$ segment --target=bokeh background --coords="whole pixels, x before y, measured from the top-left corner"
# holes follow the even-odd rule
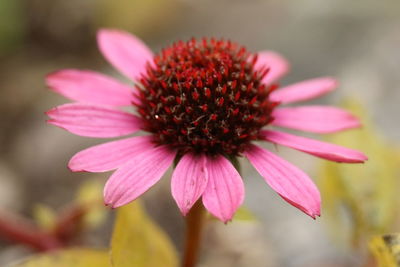
[[[343,0],[136,0],[0,0],[0,210],[14,211],[30,218],[34,203],[44,203],[57,209],[68,203],[83,180],[92,178],[104,181],[109,174],[85,174],[69,172],[66,167],[69,158],[77,151],[103,141],[75,136],[55,127],[46,125],[44,111],[68,101],[45,88],[44,78],[47,73],[64,68],[94,69],[123,79],[102,57],[96,47],[95,34],[99,27],[112,27],[127,30],[139,36],[155,51],[176,40],[207,36],[225,37],[245,45],[251,51],[270,49],[283,54],[292,64],[291,73],[282,80],[282,85],[310,78],[329,75],[338,78],[341,85],[337,91],[313,103],[341,104],[344,99],[351,97],[362,103],[383,138],[395,146],[400,140],[399,114],[400,90],[400,0],[374,0],[353,1]],[[362,252],[352,249],[331,236],[324,215],[315,222],[280,199],[248,164],[243,161],[243,174],[247,190],[246,205],[258,219],[257,223],[212,224],[206,231],[201,266],[253,266],[258,267],[281,266],[295,267],[330,266],[368,266],[368,257]],[[165,177],[162,182],[145,194],[144,198],[148,210],[172,238],[178,248],[182,248],[183,221],[170,195],[169,178]],[[279,147],[279,153],[315,177],[322,160]],[[0,240],[0,266],[32,253],[29,249]],[[90,234],[85,242],[93,246],[105,247],[108,243],[112,218]]]

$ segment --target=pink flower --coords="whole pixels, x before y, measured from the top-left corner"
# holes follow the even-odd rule
[[[117,169],[106,183],[104,191],[105,203],[115,208],[133,201],[158,182],[173,162],[177,162],[171,181],[171,192],[182,213],[186,215],[196,201],[201,198],[206,209],[224,222],[231,220],[244,198],[244,186],[240,175],[231,162],[236,157],[245,156],[265,180],[281,197],[313,218],[320,215],[320,194],[313,182],[303,171],[259,145],[255,145],[252,141],[265,141],[285,146],[329,160],[348,163],[362,163],[368,158],[361,152],[264,127],[275,126],[316,133],[330,133],[360,126],[359,121],[346,111],[334,107],[320,106],[277,107],[282,104],[298,102],[318,97],[335,89],[337,82],[329,77],[306,80],[277,90],[276,82],[288,71],[289,66],[285,59],[276,53],[267,51],[251,54],[244,48],[228,41],[208,39],[178,42],[154,55],[146,45],[136,37],[122,31],[105,29],[98,32],[99,49],[105,57],[116,69],[135,82],[134,86],[122,83],[108,76],[88,70],[65,69],[48,75],[46,79],[47,85],[55,91],[77,102],[59,106],[47,112],[50,123],[82,136],[103,138],[124,136],[143,130],[149,135],[127,138],[91,147],[76,154],[70,161],[68,167],[73,171],[103,172]],[[120,106],[135,106],[137,114],[121,111]]]

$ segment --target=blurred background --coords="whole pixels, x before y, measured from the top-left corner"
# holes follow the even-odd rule
[[[96,179],[103,183],[109,174],[85,174],[68,172],[66,165],[73,154],[86,147],[105,141],[78,137],[46,124],[45,111],[67,100],[46,89],[43,79],[47,73],[64,68],[93,69],[123,79],[102,57],[97,49],[95,35],[99,27],[110,27],[123,29],[140,36],[155,52],[176,40],[207,36],[228,38],[244,45],[251,51],[274,50],[284,55],[292,64],[291,73],[282,80],[282,85],[320,76],[335,76],[341,83],[337,91],[313,103],[342,105],[347,98],[355,99],[363,108],[362,116],[366,117],[377,131],[377,137],[366,144],[344,143],[337,139],[337,143],[366,151],[370,159],[368,167],[377,156],[366,146],[380,142],[387,152],[378,155],[382,164],[368,173],[376,181],[384,181],[379,170],[386,169],[385,162],[391,162],[399,155],[395,149],[400,139],[399,115],[400,89],[400,1],[381,0],[348,1],[344,0],[156,0],[0,0],[0,210],[7,212],[12,211],[30,219],[35,203],[42,203],[59,210],[73,200],[76,191],[85,179]],[[281,266],[296,267],[329,266],[373,266],[367,253],[365,240],[359,240],[361,245],[347,236],[340,237],[332,231],[330,208],[322,209],[322,217],[314,221],[280,199],[248,164],[243,161],[243,174],[246,186],[246,205],[257,219],[252,223],[237,221],[226,226],[221,223],[212,223],[206,230],[200,266],[253,266],[258,267]],[[178,249],[182,248],[183,221],[169,193],[169,175],[162,182],[145,194],[144,199],[149,212],[172,238]],[[324,194],[324,177],[322,160],[279,147],[280,154],[309,173],[321,186],[324,205],[330,200]],[[366,227],[362,235],[396,231],[399,222],[395,205],[399,204],[395,191],[383,194],[387,203],[385,214],[393,215],[383,227]],[[0,266],[33,253],[22,246],[0,239]],[[84,239],[84,244],[102,248],[108,245],[112,219],[108,218],[100,227],[90,231]],[[336,229],[340,234],[356,224],[351,209],[343,217],[343,228]],[[390,189],[398,189],[399,161],[390,174]],[[367,193],[361,191],[359,199],[371,200],[371,194],[377,186],[368,184]],[[376,210],[355,212],[376,214],[382,207],[377,205]],[[372,179],[361,176],[356,180],[361,184]],[[341,198],[342,193],[332,197]]]

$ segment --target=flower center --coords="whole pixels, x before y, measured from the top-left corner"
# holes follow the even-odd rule
[[[137,105],[138,111],[144,122],[144,130],[153,133],[157,143],[170,145],[185,153],[191,151],[198,153],[217,154],[223,154],[233,156],[239,155],[251,141],[259,139],[259,130],[272,121],[271,112],[277,103],[269,101],[269,95],[275,86],[266,86],[260,81],[267,73],[268,69],[256,70],[254,66],[257,60],[257,56],[251,54],[243,47],[229,41],[203,39],[199,41],[193,39],[187,42],[180,41],[165,49],[154,57],[154,65],[147,65],[147,71],[137,86],[140,92],[141,104]]]

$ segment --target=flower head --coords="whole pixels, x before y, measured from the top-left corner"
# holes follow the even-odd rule
[[[92,137],[118,137],[134,133],[140,130],[145,131],[147,135],[127,138],[91,147],[76,154],[69,162],[69,168],[73,171],[102,172],[117,169],[107,182],[104,191],[105,203],[113,207],[119,207],[134,200],[159,181],[174,160],[178,162],[172,175],[171,191],[182,213],[186,215],[195,202],[201,198],[208,211],[223,221],[229,221],[244,200],[244,188],[242,179],[230,160],[236,157],[245,156],[274,190],[285,200],[314,218],[320,214],[320,194],[313,182],[303,171],[266,149],[254,144],[253,141],[265,141],[289,147],[326,159],[339,162],[359,163],[368,159],[361,152],[267,128],[273,126],[317,133],[330,133],[359,126],[358,120],[347,112],[338,108],[322,106],[281,107],[279,105],[311,99],[332,91],[337,85],[335,80],[328,77],[308,80],[278,89],[276,82],[288,71],[288,63],[278,54],[266,51],[251,54],[243,47],[229,41],[210,39],[180,41],[154,55],[143,42],[128,33],[116,30],[101,30],[98,34],[99,49],[110,63],[134,82],[134,86],[129,86],[97,72],[71,69],[58,71],[47,76],[47,83],[50,88],[77,102],[59,106],[47,112],[50,118],[48,122],[78,135]],[[137,114],[121,111],[120,106],[134,106]]]
[[[278,102],[272,102],[268,97],[274,86],[264,85],[261,80],[267,74],[268,68],[255,70],[254,65],[257,60],[257,55],[251,55],[244,47],[240,47],[228,41],[203,39],[199,42],[193,39],[188,42],[179,42],[164,50],[158,55],[154,57],[154,66],[148,64],[145,75],[137,87],[141,99],[138,105],[138,111],[145,123],[143,129],[153,134],[155,141],[161,145],[166,144],[177,149],[181,155],[190,152],[214,155],[222,155],[237,156],[242,153],[251,141],[259,139],[260,129],[272,121],[271,112]]]

